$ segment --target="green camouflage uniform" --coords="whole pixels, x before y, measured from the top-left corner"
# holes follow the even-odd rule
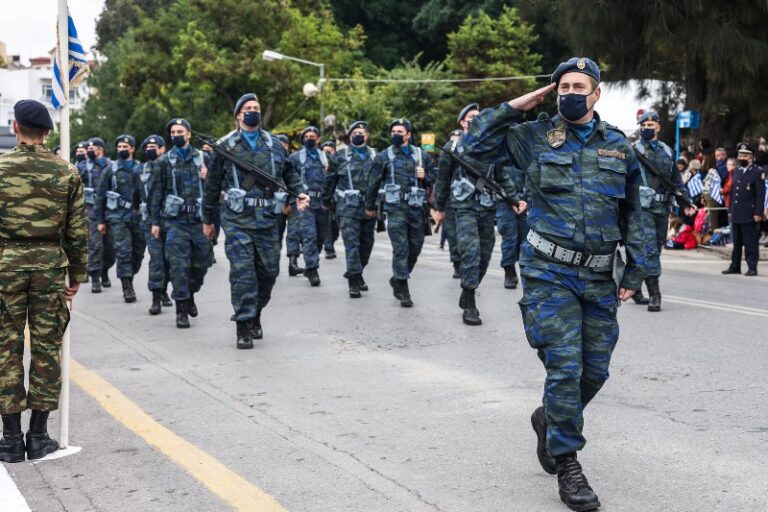
[[[87,223],[82,182],[75,168],[54,156],[45,145],[21,145],[0,158],[0,414],[20,413],[28,408],[40,411],[57,410],[60,387],[60,373],[59,353],[62,337],[69,320],[69,312],[64,298],[65,277],[68,273],[71,282],[85,282],[87,255]],[[24,386],[24,329],[28,322],[30,332],[31,362],[28,394]]]

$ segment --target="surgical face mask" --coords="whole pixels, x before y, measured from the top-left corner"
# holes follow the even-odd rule
[[[312,139],[308,139],[304,141],[304,145],[306,149],[310,150],[315,148],[316,146],[316,140]]]
[[[244,112],[243,123],[250,127],[255,127],[259,125],[261,120],[260,119],[260,112],[252,111]]]
[[[392,146],[393,145],[397,147],[398,146],[402,146],[404,142],[404,135],[400,134],[393,134],[391,137]]]
[[[365,144],[365,136],[363,135],[358,134],[351,137],[351,143],[355,146],[361,146]]]
[[[91,160],[95,160],[96,158],[96,152],[93,150],[87,150],[86,155],[87,153],[87,158]]]
[[[583,118],[590,111],[587,102],[587,95],[582,94],[570,93],[571,94],[559,95],[559,113],[568,121],[574,122]]]
[[[176,136],[172,136],[171,139],[174,146],[181,148],[185,146],[186,145],[186,141],[184,136],[182,135],[178,135]]]
[[[647,141],[651,140],[655,137],[656,133],[655,129],[651,128],[642,128],[640,134],[641,138]]]
[[[127,160],[130,156],[130,151],[128,150],[122,150],[118,151],[118,156],[120,159]]]
[[[156,160],[157,156],[158,156],[157,151],[156,149],[147,149],[145,153],[148,160],[152,161]]]
[[[736,162],[738,162],[739,166],[743,167],[747,167],[749,165],[749,161],[745,159],[740,159]]]
[[[77,162],[81,162],[85,160],[86,159],[86,155],[82,154],[78,154],[74,157]]]

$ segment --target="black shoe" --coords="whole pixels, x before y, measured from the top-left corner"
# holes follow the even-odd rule
[[[101,283],[103,288],[110,288],[111,286],[111,282],[109,278],[109,273],[108,269],[106,269],[101,271]]]
[[[252,349],[254,345],[253,341],[249,327],[249,321],[236,321],[236,332],[237,338],[236,345],[238,349]]]
[[[558,479],[559,493],[561,500],[572,510],[579,512],[594,510],[600,507],[600,503],[598,497],[589,485],[587,480],[583,473],[582,468],[576,457],[576,453],[572,453],[556,457],[556,462]]]
[[[414,305],[411,299],[409,289],[408,282],[407,278],[403,280],[399,280],[400,298],[400,303],[401,307],[405,307],[408,308]]]
[[[358,284],[359,289],[362,291],[368,291],[369,289],[368,285],[367,284],[364,280],[362,274],[359,274],[357,278]]]
[[[149,310],[149,314],[153,316],[160,314],[162,310],[162,292],[156,291],[152,291],[152,304]]]
[[[537,457],[544,471],[549,474],[557,474],[557,471],[555,459],[549,453],[546,447],[546,414],[542,405],[531,414],[531,423],[537,437],[537,447],[536,449]]]
[[[58,450],[59,446],[58,442],[50,438],[47,429],[47,423],[50,412],[44,411],[37,411],[33,410],[30,419],[29,430],[26,435],[26,451],[28,460],[39,459]]]
[[[454,271],[452,277],[455,279],[460,279],[461,277],[461,269],[460,262],[454,262],[453,265]]]
[[[308,278],[309,282],[312,287],[318,287],[321,283],[317,269],[306,269],[304,273],[307,278]]]
[[[391,277],[389,281],[390,287],[391,285],[393,292],[393,296],[398,300],[402,299],[401,298],[401,293],[400,289],[399,280],[398,280],[393,277]]]
[[[515,266],[511,264],[511,266],[504,267],[505,274],[504,285],[505,289],[516,289],[518,285],[518,278]]]
[[[331,248],[330,250],[326,250],[325,253],[325,259],[335,259],[337,256],[335,249]]]
[[[475,289],[463,289],[462,294],[462,299],[460,299],[460,305],[463,304],[463,321],[466,325],[477,326],[481,325],[482,321],[480,318],[478,309],[476,308],[475,297]]]
[[[162,291],[161,299],[161,303],[163,307],[169,307],[173,306],[173,303],[171,299],[166,291]]]
[[[644,296],[642,292],[642,289],[638,289],[632,298],[635,304],[640,305],[648,305],[650,301],[648,297]]]
[[[756,270],[752,270],[750,269],[743,275],[748,276],[756,276],[758,275]]]
[[[289,258],[289,267],[288,265],[289,276],[295,276],[304,273],[304,269],[298,266],[298,256],[292,255],[287,258]]]
[[[190,294],[190,299],[187,301],[186,306],[187,313],[188,313],[190,317],[195,318],[198,316],[198,310],[196,305],[194,301],[194,294]]]
[[[132,303],[136,302],[136,295],[133,286],[132,282],[132,278],[121,278],[121,282],[123,290],[124,301],[127,303]]]
[[[12,463],[23,462],[25,459],[26,449],[24,441],[24,437],[21,430],[21,413],[10,414],[2,415],[3,431],[3,435],[0,441],[0,461],[8,463]]]
[[[348,291],[350,298],[361,298],[362,294],[359,286],[359,282],[356,276],[352,276],[348,278]]]
[[[177,328],[189,328],[190,324],[188,314],[186,308],[186,300],[176,300],[176,324]]]
[[[728,268],[720,273],[724,275],[735,274],[741,274],[740,270],[734,269],[731,267]]]
[[[90,275],[91,285],[91,289],[92,293],[102,293],[102,288],[101,277],[100,272],[91,272]]]
[[[645,279],[645,282],[648,289],[649,299],[648,307],[648,311],[655,312],[659,312],[661,309],[661,294],[659,285],[659,281],[658,277],[650,277]]]
[[[252,340],[258,340],[263,338],[263,332],[262,327],[260,321],[260,316],[250,320],[249,323],[249,330]]]

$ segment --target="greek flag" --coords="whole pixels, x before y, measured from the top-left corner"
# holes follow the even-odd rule
[[[703,184],[701,179],[700,174],[696,173],[693,177],[690,178],[686,185],[689,194],[692,198],[701,194],[703,190]]]
[[[723,199],[721,191],[721,180],[719,175],[715,173],[712,178],[711,184],[710,197],[719,204],[723,205]]]
[[[88,74],[90,70],[87,62],[85,49],[79,39],[77,33],[72,17],[68,15],[68,46],[69,68],[69,85],[70,89],[77,86]],[[63,86],[59,62],[59,49],[57,45],[56,55],[54,61],[51,102],[55,110],[58,109],[69,100],[64,97]]]

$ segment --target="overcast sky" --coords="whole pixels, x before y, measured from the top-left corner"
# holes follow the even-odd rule
[[[30,57],[46,56],[56,43],[57,0],[0,0],[0,40],[6,44],[8,55],[21,55],[22,62],[27,62]],[[68,0],[69,10],[75,24],[81,41],[87,50],[96,43],[95,26],[96,19],[103,8],[104,0]]]

